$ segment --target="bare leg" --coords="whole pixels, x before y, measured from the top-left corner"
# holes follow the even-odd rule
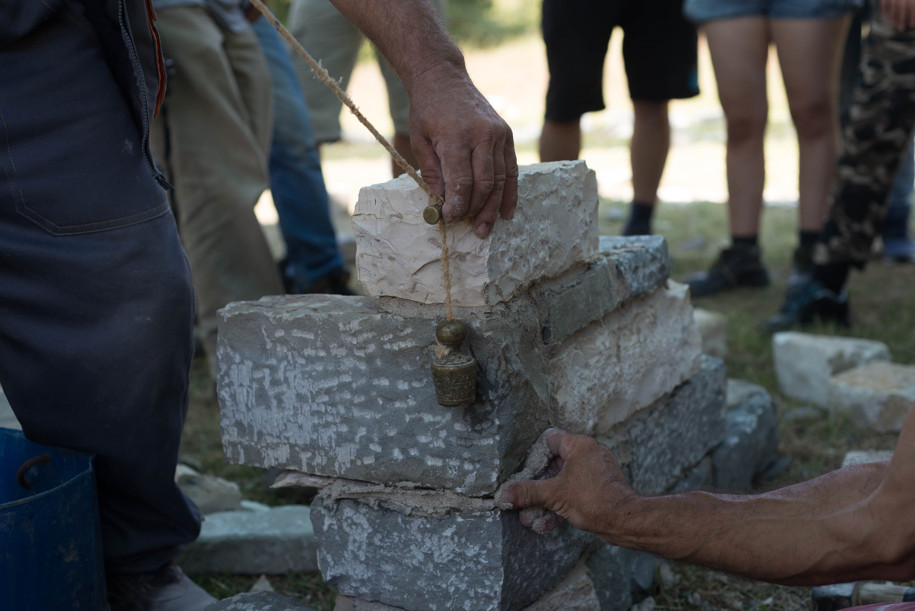
[[[413,151],[408,134],[395,133],[392,144],[395,150],[414,168],[418,168],[418,161]],[[395,178],[406,172],[392,159],[392,176]]]
[[[726,161],[729,198],[729,218],[731,234],[738,237],[758,235],[765,173],[763,145],[768,110],[765,66],[768,54],[769,28],[767,19],[762,16],[711,21],[703,27],[707,39],[716,76],[720,100],[727,123],[727,146]]]
[[[539,144],[539,154],[542,162],[578,159],[581,147],[581,132],[579,120],[564,122],[545,120]]]
[[[799,225],[801,231],[819,232],[824,220],[827,202],[835,172],[838,150],[838,79],[842,46],[849,22],[848,18],[829,19],[788,19],[771,21],[772,34],[778,53],[792,118],[797,132],[799,151]]]
[[[634,126],[630,146],[630,155],[634,201],[644,204],[654,205],[666,162],[670,144],[670,130],[668,118],[668,103],[664,101],[633,101],[634,113]]]

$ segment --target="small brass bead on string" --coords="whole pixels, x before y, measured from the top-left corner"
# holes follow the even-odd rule
[[[466,324],[458,320],[445,320],[437,324],[435,332],[439,347],[436,358],[432,362],[431,367],[437,400],[440,405],[447,407],[460,407],[472,404],[476,396],[476,374],[477,364],[474,358],[459,351],[467,332]]]

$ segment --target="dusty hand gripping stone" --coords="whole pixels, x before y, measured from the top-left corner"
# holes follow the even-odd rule
[[[667,287],[639,299],[632,300],[600,321],[567,338],[551,356],[549,370],[550,379],[552,422],[557,426],[576,433],[591,435],[602,434],[634,413],[658,400],[699,370],[701,355],[701,340],[694,324],[688,291],[685,285],[669,282]]]
[[[596,260],[598,252],[597,209],[598,201],[595,175],[582,160],[529,165],[520,168],[518,205],[513,221],[498,220],[488,238],[482,240],[474,235],[469,221],[449,224],[447,233],[452,281],[452,300],[455,305],[468,306],[490,305],[508,300],[536,281],[557,276],[573,265]],[[352,220],[357,247],[357,269],[360,282],[367,293],[376,296],[391,296],[426,303],[445,303],[441,267],[441,242],[439,227],[426,224],[421,215],[429,197],[410,178],[402,177],[389,182],[362,188]]]
[[[478,361],[478,402],[467,408],[448,408],[437,405],[430,370],[435,348],[434,327],[440,308],[416,305],[397,314],[385,310],[375,298],[311,295],[296,297],[269,297],[256,302],[232,303],[221,311],[218,352],[222,439],[227,459],[240,464],[291,469],[312,474],[390,484],[403,482],[475,495],[491,494],[504,477],[516,469],[529,446],[548,422],[548,396],[546,364],[539,350],[539,321],[529,302],[520,299],[494,309],[460,311],[471,332],[464,346]]]

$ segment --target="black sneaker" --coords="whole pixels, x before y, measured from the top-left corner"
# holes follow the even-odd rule
[[[629,236],[652,235],[651,222],[641,222],[634,219],[631,214],[622,232],[621,236]]]
[[[785,302],[779,312],[766,320],[763,324],[765,330],[771,333],[788,330],[800,326],[812,323],[816,321],[846,327],[850,327],[850,311],[847,294],[844,290],[838,295],[812,279],[787,288]]]
[[[177,565],[171,563],[153,573],[130,574],[109,572],[106,576],[109,604],[112,611],[203,611],[217,600],[189,579]]]
[[[350,274],[345,270],[341,268],[333,271],[310,285],[295,292],[302,294],[316,294],[356,295],[349,287]]]
[[[759,248],[755,246],[734,245],[722,250],[718,258],[708,271],[697,274],[686,280],[693,297],[703,297],[727,290],[743,287],[764,287],[769,285],[769,278],[768,273],[761,261]]]
[[[813,249],[808,247],[800,246],[793,252],[792,262],[792,266],[786,283],[788,287],[795,286],[810,280],[814,265],[813,260]]]

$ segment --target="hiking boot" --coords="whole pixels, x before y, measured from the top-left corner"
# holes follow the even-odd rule
[[[800,246],[793,252],[792,262],[792,266],[787,279],[787,286],[789,287],[809,281],[813,270],[813,248]]]
[[[131,574],[109,572],[106,576],[108,591],[108,601],[112,611],[203,611],[217,600],[189,579],[177,565],[171,563],[157,571],[150,573]]]
[[[768,272],[762,264],[760,258],[760,252],[757,246],[734,245],[722,250],[718,258],[708,271],[697,274],[686,280],[693,297],[703,297],[727,290],[743,287],[766,287],[769,283]]]
[[[650,235],[652,234],[651,223],[647,222],[637,221],[630,215],[629,219],[624,227],[621,236],[631,236]]]
[[[347,295],[356,295],[348,286],[351,277],[348,272],[341,268],[331,272],[308,286],[295,292],[302,294],[324,294]]]
[[[763,324],[765,330],[771,333],[788,330],[800,326],[812,323],[816,321],[846,327],[850,327],[850,313],[847,294],[844,290],[839,295],[824,287],[814,280],[811,279],[787,288],[785,302],[779,312],[766,320]]]

